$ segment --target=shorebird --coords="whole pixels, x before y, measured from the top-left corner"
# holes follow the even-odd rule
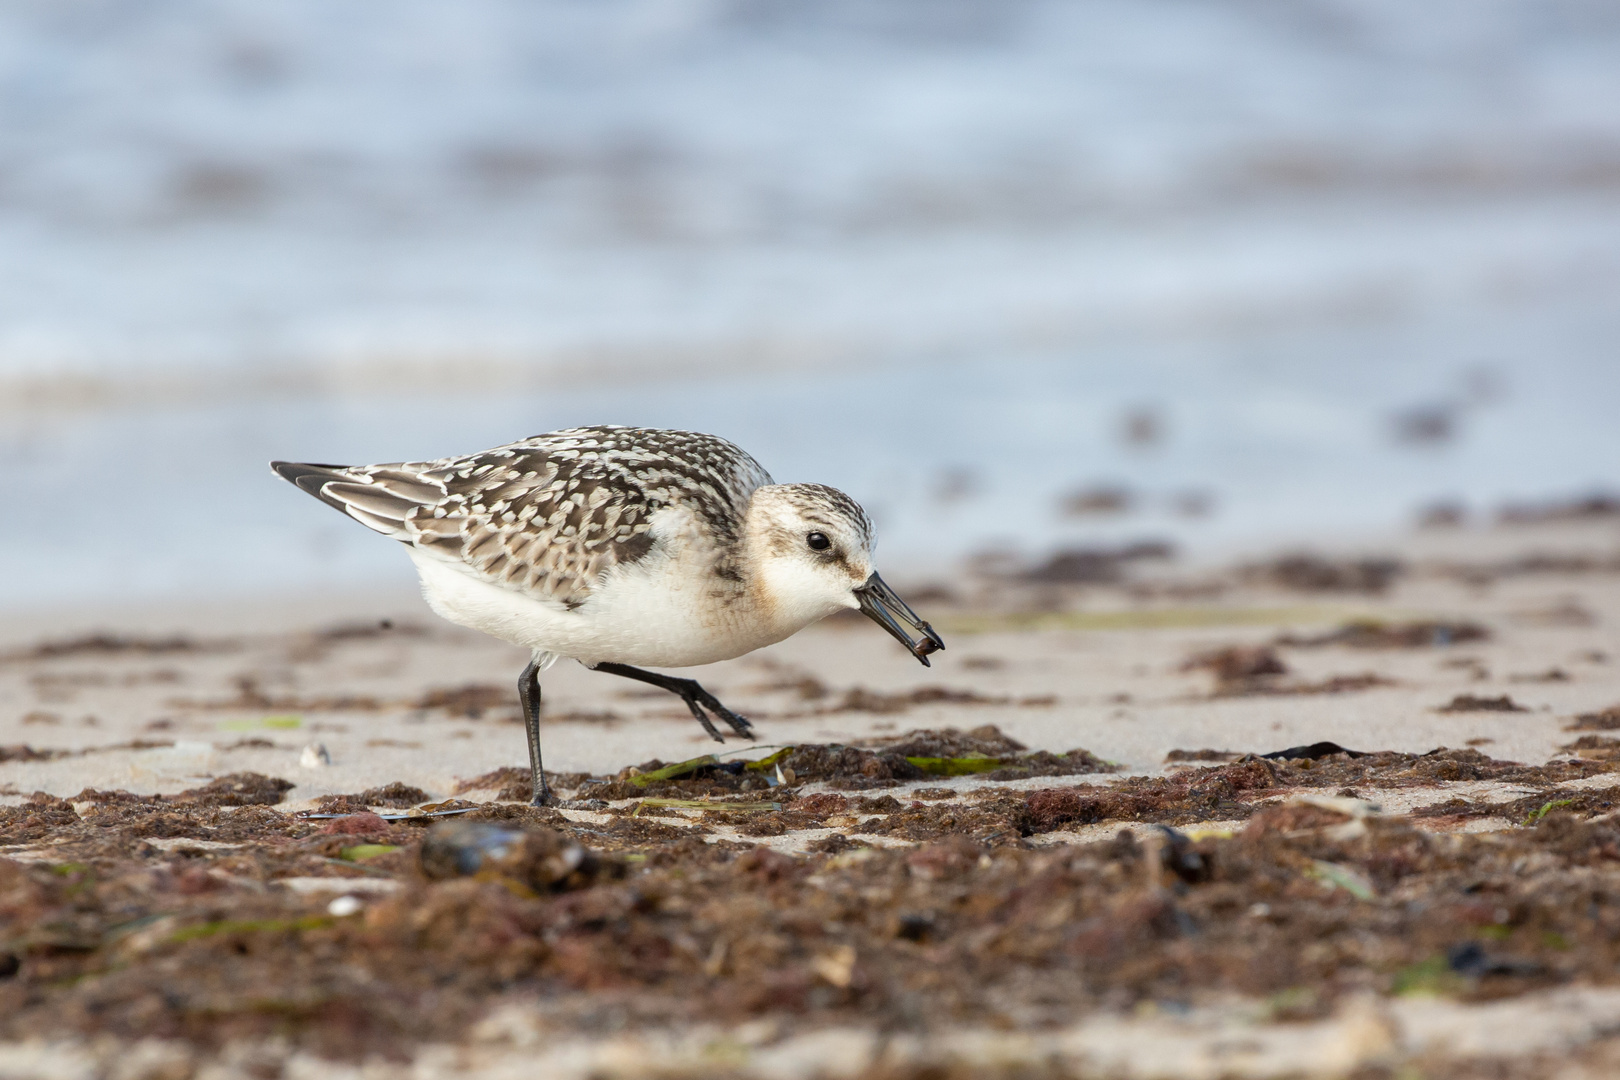
[[[534,806],[553,802],[543,771],[539,736],[540,672],[566,656],[593,670],[645,682],[678,694],[711,737],[724,742],[709,713],[740,735],[752,738],[751,722],[727,708],[695,680],[644,670],[639,665],[683,668],[733,658],[777,642],[840,610],[859,609],[897,639],[925,666],[945,642],[890,589],[873,567],[874,528],[862,508],[843,492],[818,484],[777,484],[754,458],[727,440],[701,433],[598,425],[551,432],[466,456],[365,466],[272,462],[275,473],[368,527],[404,544],[417,569],[427,603],[439,616],[531,650],[517,686],[526,724]]]

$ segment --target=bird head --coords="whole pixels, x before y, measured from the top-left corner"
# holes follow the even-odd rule
[[[753,493],[747,517],[747,543],[754,556],[758,586],[768,607],[781,622],[805,625],[841,610],[860,610],[898,640],[927,667],[929,654],[945,648],[941,637],[893,592],[873,568],[874,527],[860,505],[836,488],[811,484],[765,485]],[[906,626],[922,635],[913,639]]]

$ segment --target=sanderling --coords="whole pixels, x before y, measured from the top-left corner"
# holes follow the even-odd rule
[[[779,641],[838,610],[859,609],[901,642],[924,664],[945,644],[872,569],[873,527],[859,504],[835,488],[812,484],[777,484],[749,454],[717,436],[678,431],[602,426],[556,431],[462,457],[357,467],[272,461],[275,473],[372,529],[406,544],[431,609],[445,618],[532,650],[518,682],[525,717],[535,806],[551,801],[541,765],[539,673],[564,656],[595,670],[642,681],[678,694],[712,738],[723,741],[708,712],[739,734],[752,737],[750,723],[691,680],[631,666],[686,667],[730,659]]]

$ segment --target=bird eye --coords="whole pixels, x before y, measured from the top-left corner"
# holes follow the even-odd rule
[[[831,542],[825,534],[818,532],[810,532],[807,537],[807,542],[809,547],[814,550],[821,551],[826,550],[831,546]]]

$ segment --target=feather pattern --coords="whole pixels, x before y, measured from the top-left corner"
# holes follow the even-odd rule
[[[661,540],[654,534],[652,517],[666,507],[679,507],[696,517],[714,550],[713,571],[720,578],[736,579],[735,559],[750,495],[772,479],[753,457],[726,440],[704,434],[600,425],[548,433],[470,455],[437,460],[348,467],[276,462],[271,466],[286,479],[371,528],[498,586],[572,609],[584,603],[611,568],[644,560]]]

